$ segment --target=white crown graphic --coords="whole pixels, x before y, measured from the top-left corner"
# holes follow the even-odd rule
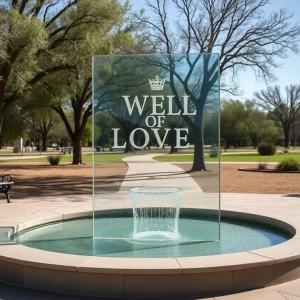
[[[159,79],[159,77],[160,76],[156,75],[155,79],[149,79],[149,83],[152,90],[163,90],[165,81],[165,79]]]

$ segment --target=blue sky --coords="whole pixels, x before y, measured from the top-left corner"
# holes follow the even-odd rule
[[[292,53],[290,53],[288,58],[284,60],[280,61],[281,67],[276,69],[274,73],[278,79],[276,82],[270,83],[270,85],[279,85],[283,89],[286,85],[293,84],[300,84],[300,55],[296,55]],[[254,92],[266,88],[265,83],[260,80],[256,80],[255,75],[251,71],[247,71],[240,74],[239,79],[240,87],[244,90],[244,94],[243,98],[252,98]],[[270,8],[270,13],[273,9],[278,11],[281,8],[286,8],[290,12],[294,12],[294,22],[300,22],[300,0],[273,0],[268,7]]]
[[[287,59],[279,61],[278,62],[281,66],[274,71],[274,72],[278,80],[269,84],[271,85],[279,85],[283,89],[286,85],[293,84],[300,84],[300,55],[296,55],[290,52]],[[239,100],[252,99],[253,97],[253,92],[261,90],[266,88],[266,85],[261,78],[257,80],[252,70],[248,70],[240,73],[239,72],[238,81],[241,90],[243,91],[243,95],[238,97]],[[271,0],[270,4],[267,7],[267,13],[271,13],[273,11],[277,11],[281,8],[286,8],[290,12],[294,12],[294,21],[300,23],[300,0]],[[134,10],[140,10],[143,6],[144,0],[130,0]],[[172,10],[169,11],[172,13]]]

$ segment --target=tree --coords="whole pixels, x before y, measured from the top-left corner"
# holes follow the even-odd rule
[[[178,128],[183,128],[185,125],[184,120],[179,116],[172,116],[167,118],[167,122],[169,129],[170,127],[169,145],[171,146],[169,154],[176,153],[180,152],[178,148],[176,148],[176,133],[175,129]]]
[[[64,60],[68,65],[72,65],[74,68],[62,70],[55,76],[52,73],[42,80],[45,89],[53,96],[50,105],[53,110],[56,111],[64,123],[73,145],[73,157],[72,164],[82,164],[82,158],[81,145],[88,119],[92,113],[92,82],[91,73],[92,67],[91,60],[91,56],[97,54],[111,54],[118,49],[119,45],[126,45],[130,40],[130,34],[125,28],[121,29],[128,8],[126,3],[123,7],[116,1],[99,1],[83,0],[78,2],[77,9],[69,12],[62,17],[57,18],[61,23],[72,24],[77,20],[89,16],[81,27],[72,26],[67,30],[68,38],[75,41],[73,52],[68,46],[61,42],[56,46],[61,55],[59,58]],[[73,118],[72,123],[67,116],[72,112]],[[41,64],[48,63],[41,59]],[[61,30],[65,33],[65,28]]]
[[[144,128],[138,131],[138,128],[145,127],[145,117],[151,112],[151,103],[148,96],[141,96],[139,100],[137,95],[142,95],[145,85],[149,87],[149,76],[152,76],[153,67],[147,62],[142,61],[139,57],[118,56],[114,57],[106,57],[99,59],[95,57],[94,64],[94,112],[105,112],[113,118],[120,128],[114,127],[114,147],[124,148],[125,153],[135,151],[134,146],[130,141],[130,137],[133,130],[136,130],[132,137],[136,146],[139,147],[147,141],[148,137],[150,143],[150,137],[148,131]],[[123,140],[122,145],[117,143],[119,138]],[[140,104],[140,102],[145,104],[136,105],[136,102]],[[112,130],[110,127],[110,134],[112,134]]]
[[[0,29],[1,42],[0,45],[0,75],[0,133],[3,118],[8,108],[16,103],[30,87],[50,73],[63,69],[71,67],[62,61],[53,61],[53,57],[60,55],[55,50],[53,43],[62,39],[61,35],[64,31],[58,31],[58,18],[63,15],[77,3],[77,0],[71,1],[60,1],[58,6],[58,1],[40,0],[31,1],[25,0],[7,0],[1,8]],[[38,58],[45,55],[47,52],[49,65],[44,65],[42,69],[38,62]],[[65,43],[72,44],[72,40],[66,40]],[[65,35],[66,39],[69,36]],[[67,28],[62,25],[63,28]]]
[[[28,125],[24,120],[24,119],[20,117],[20,112],[18,107],[10,107],[7,111],[4,117],[3,122],[3,129],[2,133],[0,137],[0,147],[1,147],[5,144],[13,144],[14,140],[21,137],[26,138],[27,138],[28,134],[27,135]]]
[[[82,157],[81,144],[82,140],[88,120],[92,113],[91,94],[91,77],[82,79],[78,78],[78,80],[70,81],[68,86],[70,94],[65,96],[69,97],[65,99],[60,99],[55,103],[51,104],[51,108],[56,111],[64,123],[68,133],[73,145],[73,157],[72,164],[82,164]],[[72,111],[73,117],[73,127],[72,125],[67,117],[66,113]],[[75,85],[78,89],[73,89]],[[68,100],[68,102],[62,101],[60,100]]]
[[[300,142],[300,122],[296,122],[295,126],[292,127],[292,131],[290,135],[291,145],[291,146],[295,147],[298,143],[299,146]],[[295,118],[298,119],[298,118],[299,117]]]
[[[25,122],[29,124],[29,125],[34,131],[40,135],[42,141],[41,150],[41,151],[46,152],[47,150],[47,138],[49,133],[51,129],[53,129],[58,119],[54,111],[49,107],[45,107],[43,108],[37,108],[33,109],[33,108],[27,110],[23,117]]]
[[[245,116],[244,121],[246,125],[246,134],[250,137],[254,150],[261,141],[272,142],[274,143],[279,137],[278,129],[275,124],[273,120],[268,120],[265,112],[259,110],[255,102],[253,101],[247,100],[244,105],[245,107]]]
[[[111,1],[105,0],[98,1],[90,0],[62,0],[58,1],[52,0],[4,0],[4,5],[0,7],[1,12],[0,23],[0,134],[3,117],[8,107],[23,99],[23,94],[32,88],[38,82],[44,81],[49,75],[65,70],[76,70],[72,59],[75,54],[91,46],[97,40],[96,29],[98,27],[98,33],[104,35],[108,33],[118,35],[113,24],[121,20],[128,8],[127,2],[122,6],[115,0]],[[110,53],[115,43],[112,38],[110,42],[99,39],[102,43],[103,53]],[[89,51],[84,55],[92,55]],[[124,27],[124,32],[128,29]]]
[[[177,24],[176,28],[171,28],[169,18],[167,0],[145,1],[154,14],[153,18],[137,18],[145,24],[149,40],[155,47],[157,52],[173,53],[177,52],[186,53],[195,52],[208,53],[219,52],[220,75],[232,74],[236,75],[240,69],[250,68],[255,71],[257,76],[261,76],[266,80],[274,79],[273,69],[278,66],[277,60],[285,57],[288,51],[298,52],[297,42],[300,35],[300,25],[289,25],[293,15],[284,10],[268,15],[264,10],[270,2],[269,0],[174,0],[170,1],[181,17]],[[195,135],[195,145],[193,170],[206,170],[203,153],[201,138],[203,141],[203,116],[200,112],[197,122],[198,130]],[[205,103],[207,99],[205,88],[199,98]],[[206,78],[204,82],[208,83],[211,79]],[[192,124],[187,119],[186,124]]]
[[[204,134],[203,132],[204,140],[206,145],[210,145],[215,148],[219,143],[220,128],[219,119],[219,110],[215,110],[210,113],[206,113],[204,120]]]
[[[237,100],[231,100],[222,103],[221,107],[220,120],[220,126],[221,130],[220,135],[224,142],[224,150],[226,151],[230,144],[234,143],[241,137],[245,136],[245,127],[244,120],[246,115],[243,103]]]
[[[23,99],[17,104],[20,108],[20,115],[23,119],[31,128],[38,140],[42,140],[41,151],[47,152],[47,140],[49,132],[52,130],[59,121],[59,119],[56,113],[50,108],[51,95],[45,87],[44,83],[38,82],[32,90],[28,91],[23,95]]]
[[[26,90],[28,83],[39,70],[37,63],[36,56],[37,51],[46,48],[46,33],[42,23],[39,19],[25,15],[24,9],[18,6],[20,2],[24,3],[28,1],[12,1],[10,9],[3,7],[1,8],[0,27],[0,34],[1,38],[0,47],[0,133],[1,131],[3,119],[9,107],[13,106]]]
[[[113,122],[113,118],[108,114],[104,112],[99,112],[94,114],[94,140],[95,146],[101,146],[104,150],[104,148],[109,146],[113,143],[113,139],[111,136],[111,128],[115,128],[114,127],[112,123]],[[98,131],[98,139],[95,135],[95,131]]]
[[[91,120],[90,119],[86,126],[83,137],[82,141],[82,145],[85,147],[90,147],[91,143],[92,145],[93,135],[93,128],[91,122]],[[100,130],[95,130],[94,134],[96,135],[95,138],[98,139],[100,135]]]
[[[254,95],[256,99],[257,104],[269,113],[269,117],[274,120],[276,125],[282,128],[284,136],[284,147],[289,148],[289,138],[290,130],[295,126],[300,123],[300,85],[291,85],[285,87],[285,95],[282,94],[279,86],[269,87],[265,90],[261,90],[260,92],[255,92]]]

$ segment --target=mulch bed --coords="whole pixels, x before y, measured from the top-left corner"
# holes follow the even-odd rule
[[[300,173],[300,171],[282,171],[275,169],[265,169],[249,168],[238,168],[239,171],[254,172],[258,172],[275,173]]]

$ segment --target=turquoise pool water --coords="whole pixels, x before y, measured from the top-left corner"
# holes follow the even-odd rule
[[[214,255],[246,251],[268,247],[284,242],[289,239],[291,235],[276,228],[265,225],[247,222],[243,222],[232,219],[223,219],[221,223],[221,237],[220,241],[208,242],[191,241],[196,228],[206,231],[216,227],[216,222],[208,218],[195,218],[181,217],[179,223],[179,231],[182,238],[176,241],[159,243],[160,242],[150,242],[145,243],[128,239],[93,239],[93,222],[92,218],[76,219],[48,224],[40,226],[18,233],[12,237],[13,240],[23,245],[30,247],[49,251],[79,255],[117,257],[184,257]],[[130,238],[132,231],[132,217],[111,217],[102,217],[96,220],[96,227],[103,228],[108,236],[112,237],[116,231],[126,238]]]

